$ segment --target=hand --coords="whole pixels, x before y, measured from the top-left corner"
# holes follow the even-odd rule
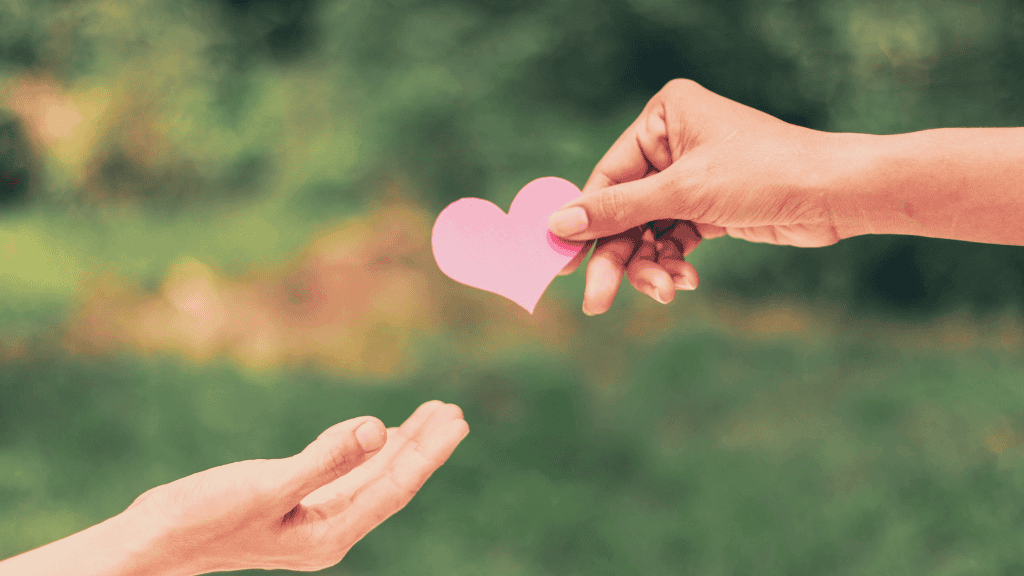
[[[599,162],[582,190],[583,196],[563,206],[548,222],[553,233],[570,240],[598,240],[588,266],[583,311],[593,315],[610,309],[625,270],[632,286],[665,304],[672,300],[676,289],[695,289],[699,280],[695,268],[684,259],[703,239],[727,235],[751,241],[807,247],[827,246],[838,241],[817,175],[827,166],[833,146],[829,134],[796,126],[715,94],[688,80],[674,80],[657,94]],[[561,273],[572,273],[588,252],[590,243]]]
[[[434,400],[421,405],[401,427],[385,429],[379,420],[370,416],[351,419],[329,428],[297,456],[274,460],[248,460],[210,469],[153,489],[140,496],[123,514],[134,515],[134,526],[159,526],[160,564],[169,567],[156,572],[196,574],[247,569],[319,570],[337,564],[355,543],[410,501],[434,470],[443,464],[469,431],[459,407]]]

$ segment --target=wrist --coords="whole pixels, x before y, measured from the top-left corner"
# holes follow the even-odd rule
[[[118,548],[123,565],[130,568],[125,574],[136,574],[150,576],[193,576],[204,572],[192,564],[195,559],[179,552],[180,548],[174,541],[174,531],[167,528],[161,518],[156,518],[143,508],[131,507],[118,515],[108,520],[110,537],[120,537],[123,542]]]
[[[891,197],[886,197],[884,176],[888,171],[884,164],[887,158],[886,148],[889,144],[885,136],[855,133],[829,133],[829,159],[823,172],[824,181],[821,187],[825,205],[837,236],[841,239],[870,234],[889,234],[898,233],[897,213],[893,210]]]
[[[56,574],[74,574],[82,576],[190,576],[200,573],[183,569],[183,564],[168,556],[167,549],[162,546],[163,539],[153,527],[147,524],[137,514],[126,512],[62,539],[0,562],[0,576],[40,576]]]

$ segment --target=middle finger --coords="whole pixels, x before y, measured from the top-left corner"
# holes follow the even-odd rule
[[[626,264],[633,255],[640,243],[642,232],[639,226],[621,234],[598,240],[587,267],[583,306],[584,313],[591,315],[599,314],[607,311],[613,302],[621,282]]]
[[[627,276],[634,287],[662,304],[666,304],[672,301],[675,291],[672,278],[658,260],[659,252],[655,244],[654,231],[648,227],[643,234],[640,247],[630,261],[626,270]]]
[[[414,412],[401,426],[387,429],[387,443],[375,456],[349,472],[349,473],[318,489],[302,501],[307,504],[318,503],[333,500],[342,497],[347,499],[361,486],[390,466],[394,460],[412,444],[414,449],[417,442],[431,433],[434,429],[444,425],[451,420],[462,418],[462,411],[458,406],[447,404],[438,400],[432,400],[421,405]]]
[[[388,441],[385,446],[376,457],[368,461],[361,467],[353,471],[360,473],[353,477],[357,480],[365,474],[368,477],[376,474],[390,465],[403,452],[410,449],[415,449],[416,445],[431,434],[434,430],[443,426],[452,420],[463,419],[463,414],[461,408],[453,404],[448,404],[438,401],[432,401],[423,405],[393,434],[389,431]]]

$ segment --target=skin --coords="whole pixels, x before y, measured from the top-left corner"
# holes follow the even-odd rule
[[[727,235],[753,241],[802,246],[825,246],[839,241],[821,196],[797,186],[802,172],[824,160],[829,134],[788,124],[769,115],[717,95],[688,80],[674,80],[652,98],[634,123],[622,134],[596,166],[582,190],[584,197],[561,208],[584,207],[591,225],[585,234],[567,236],[552,221],[551,231],[570,240],[597,240],[587,268],[583,312],[596,315],[609,310],[625,273],[634,288],[665,304],[673,300],[676,290],[694,290],[699,284],[698,273],[684,258],[704,240]],[[572,273],[586,255],[592,242],[561,273]]]
[[[941,129],[886,136],[826,133],[795,126],[712,93],[692,81],[674,80],[658,93],[600,161],[584,187],[582,196],[562,208],[581,208],[589,225],[583,233],[569,234],[552,215],[551,232],[570,240],[587,241],[595,248],[588,264],[583,310],[591,315],[609,310],[625,273],[634,287],[667,304],[677,291],[697,288],[699,277],[685,257],[705,239],[727,235],[750,241],[818,248],[861,234],[908,234],[979,242],[1024,245],[1024,189],[1024,128]],[[469,431],[459,407],[434,400],[423,405],[400,427],[387,430],[384,448],[364,452],[353,432],[372,417],[355,418],[330,428],[300,454],[289,458],[240,462],[208,470],[148,491],[118,516],[62,540],[0,563],[0,576],[23,576],[71,573],[82,575],[188,575],[247,568],[317,570],[336,564],[358,540],[409,502],[433,471],[442,465]],[[590,250],[584,250],[562,272],[573,272]]]
[[[828,133],[796,126],[718,95],[689,80],[674,80],[657,93],[596,166],[578,199],[564,205],[548,222],[553,233],[569,240],[591,242],[561,273],[571,274],[594,246],[586,271],[583,312],[595,315],[609,310],[625,273],[633,287],[664,304],[672,301],[675,291],[697,288],[698,273],[684,258],[703,241],[726,235],[750,241],[801,247],[822,247],[861,234],[903,234],[1024,246],[1024,229],[1017,223],[1024,212],[1024,128],[953,128],[885,136],[845,133]],[[588,229],[573,235],[559,222],[559,215],[569,208],[582,208]]]
[[[207,470],[147,491],[118,516],[82,532],[0,563],[0,575],[23,576],[66,573],[81,575],[189,575],[248,569],[320,570],[338,563],[355,543],[410,501],[430,475],[445,462],[469,431],[460,407],[434,400],[421,405],[402,426],[386,430],[376,417],[359,417],[332,426],[298,455],[283,459],[242,461]],[[379,427],[375,434],[383,446],[365,453],[354,432],[366,421]]]

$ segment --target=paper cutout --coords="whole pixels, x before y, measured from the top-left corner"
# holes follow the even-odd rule
[[[558,177],[547,177],[532,181],[519,191],[506,214],[495,204],[479,198],[462,198],[447,206],[438,217],[432,230],[432,246],[435,259],[442,272],[457,282],[500,295],[516,303],[532,314],[542,294],[557,275],[579,252],[586,243],[563,240],[551,233],[548,226],[548,218],[563,205],[581,195],[580,190],[572,183]]]

